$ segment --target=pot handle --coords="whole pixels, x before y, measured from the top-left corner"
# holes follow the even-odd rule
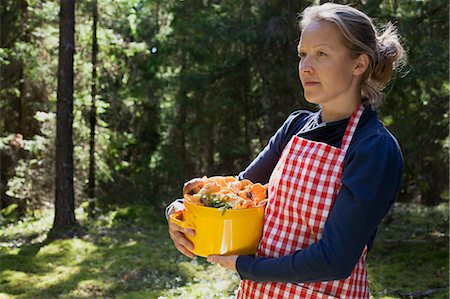
[[[186,228],[193,228],[192,224],[188,221],[180,220],[178,217],[186,212],[186,210],[181,210],[169,215],[169,221],[176,224],[181,227]]]

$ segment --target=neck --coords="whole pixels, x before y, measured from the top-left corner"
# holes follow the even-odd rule
[[[321,108],[321,118],[323,122],[329,122],[341,120],[350,117],[355,110],[357,105],[361,103],[359,100],[358,101],[354,101],[343,104],[344,103],[339,103],[339,105],[322,105]]]

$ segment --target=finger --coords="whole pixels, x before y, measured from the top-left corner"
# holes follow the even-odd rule
[[[215,255],[211,255],[207,257],[207,261],[211,263],[219,263],[221,259],[221,256]]]
[[[169,223],[169,232],[172,231],[178,231],[191,236],[195,236],[195,230],[190,228],[184,228],[174,223]]]
[[[192,229],[183,228],[173,223],[169,223],[169,234],[176,248],[184,255],[190,258],[194,258],[196,254],[194,254],[188,250],[193,250],[194,246],[192,242],[188,239],[186,238],[185,234],[188,234],[192,236],[195,235],[195,231]]]
[[[195,231],[194,229],[186,228],[181,228],[180,232],[184,233],[185,234],[190,235],[192,237],[196,236],[195,235]]]
[[[169,223],[169,234],[174,243],[180,243],[185,247],[191,250],[194,248],[193,244],[190,240],[186,238],[185,234],[188,234],[192,236],[195,235],[195,231],[192,229],[183,228],[175,224],[171,225]]]
[[[195,257],[195,255],[188,250],[193,250],[193,243],[191,242],[187,239],[185,237],[182,233],[176,231],[170,233],[170,236],[176,248],[182,253],[187,256],[191,258]]]
[[[185,247],[179,244],[176,244],[175,242],[175,246],[177,249],[179,251],[184,255],[190,258],[194,258],[195,256],[192,252],[188,251]]]
[[[194,249],[194,245],[190,240],[186,238],[184,234],[180,232],[173,232],[171,235],[171,237],[175,244],[179,244],[188,249],[188,250],[192,250]]]

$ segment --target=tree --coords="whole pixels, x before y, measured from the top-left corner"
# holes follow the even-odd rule
[[[89,170],[89,176],[88,197],[92,199],[95,198],[95,131],[97,118],[96,113],[96,107],[97,85],[96,78],[97,80],[97,55],[98,51],[97,34],[97,22],[98,16],[97,5],[97,1],[93,0],[92,6],[93,17],[92,34],[92,72],[91,95],[91,99],[90,124],[90,147]]]
[[[53,78],[57,68],[56,52],[58,48],[58,2],[33,0],[6,0],[1,2],[0,71],[0,153],[2,157],[0,191],[2,206],[19,201],[26,202],[28,211],[55,198],[53,184],[57,182],[59,188],[69,191],[59,180],[73,181],[74,195],[57,195],[62,200],[68,200],[67,211],[73,209],[73,198],[96,197],[111,200],[150,200],[159,205],[179,194],[179,185],[195,175],[234,174],[243,169],[260,150],[290,112],[297,109],[314,108],[304,100],[297,72],[298,13],[314,1],[270,0],[262,1],[144,0],[110,1],[101,0],[77,1],[77,53],[73,58],[73,67],[77,70],[70,85],[73,90],[73,161],[58,161],[59,166],[66,165],[64,169],[55,168],[55,134],[53,103],[58,87],[58,100],[66,99],[61,90],[68,82],[61,79],[60,87]],[[448,188],[448,45],[446,38],[448,31],[448,1],[414,0],[397,1],[336,0],[337,3],[350,3],[368,14],[381,24],[390,21],[397,25],[408,51],[409,64],[386,90],[386,100],[378,115],[398,139],[404,155],[405,169],[402,192],[404,201],[415,198],[428,205],[439,203]],[[15,157],[5,150],[15,133],[22,133],[27,157]],[[94,3],[102,16],[101,25],[95,29],[91,18]],[[72,122],[72,117],[59,111],[57,121]],[[69,48],[61,44],[60,54],[74,51],[73,43]],[[58,139],[65,138],[61,143],[71,139],[68,133],[61,133],[58,127]],[[58,148],[58,159],[69,157]],[[68,71],[57,73],[68,77]],[[60,178],[55,181],[54,169]]]
[[[34,3],[24,0],[17,1],[5,0],[0,3],[0,26],[1,30],[0,39],[0,138],[0,209],[14,203],[21,207],[21,211],[25,212],[27,203],[29,200],[29,196],[20,196],[25,194],[29,195],[21,182],[20,187],[16,184],[18,192],[12,191],[8,184],[14,184],[14,178],[17,174],[16,170],[22,159],[33,159],[32,155],[23,155],[26,151],[21,147],[10,145],[10,141],[16,140],[14,136],[21,136],[25,139],[30,139],[40,130],[40,126],[34,117],[37,110],[46,110],[45,103],[47,99],[45,92],[46,88],[42,80],[36,79],[33,75],[36,68],[39,51],[40,38],[32,33],[43,24],[36,14]],[[39,75],[45,72],[40,70]],[[36,193],[38,188],[33,188]]]
[[[439,203],[446,197],[445,193],[448,189],[449,175],[448,136],[449,121],[448,114],[449,109],[448,94],[449,90],[448,79],[448,38],[449,24],[448,19],[449,5],[448,1],[396,1],[392,2],[374,1],[365,9],[373,16],[382,20],[390,20],[397,24],[408,52],[408,64],[402,73],[396,75],[394,84],[388,87],[386,101],[381,108],[381,117],[386,120],[388,127],[398,139],[403,151],[405,164],[404,183],[402,194],[405,199],[420,199],[421,203],[432,206]]]
[[[74,34],[75,28],[75,0],[60,0],[60,31],[59,54],[58,70],[57,75],[58,80],[57,93],[57,117],[56,140],[56,167],[55,180],[56,184],[55,195],[55,215],[53,229],[58,228],[78,225],[74,213],[74,194],[73,175],[74,171],[73,158],[73,143],[72,139],[73,123],[73,64],[75,48]]]

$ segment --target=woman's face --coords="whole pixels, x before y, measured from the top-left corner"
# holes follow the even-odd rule
[[[343,104],[349,101],[356,101],[355,97],[359,97],[358,78],[354,73],[356,66],[356,60],[351,59],[349,52],[343,42],[343,37],[336,25],[328,22],[315,22],[310,23],[303,29],[300,41],[298,47],[298,52],[301,59],[299,63],[299,74],[301,82],[303,86],[305,98],[309,102],[325,106],[329,106]]]

